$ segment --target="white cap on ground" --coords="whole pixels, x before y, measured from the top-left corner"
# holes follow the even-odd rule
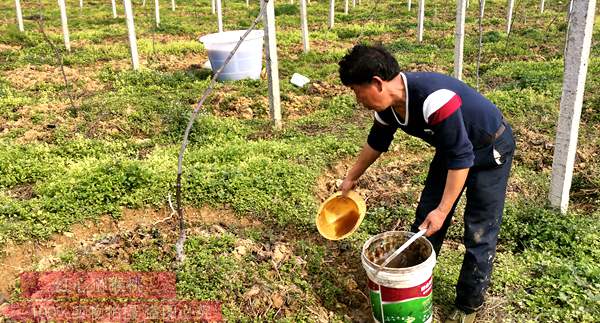
[[[309,80],[307,77],[297,73],[294,73],[290,81],[293,84],[299,87],[303,87],[305,85],[310,82],[310,78]]]

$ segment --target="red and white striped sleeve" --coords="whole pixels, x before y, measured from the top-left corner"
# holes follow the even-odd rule
[[[426,123],[433,126],[442,122],[455,112],[462,105],[462,101],[459,95],[452,91],[447,89],[440,89],[429,95],[424,102],[423,107],[423,114]]]

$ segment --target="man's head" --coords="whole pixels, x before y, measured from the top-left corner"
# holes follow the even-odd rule
[[[343,84],[352,88],[356,95],[358,101],[370,110],[381,111],[392,105],[393,98],[389,82],[398,76],[400,72],[400,68],[395,58],[386,50],[382,47],[378,46],[356,45],[342,59],[339,63],[339,72],[341,80]]]

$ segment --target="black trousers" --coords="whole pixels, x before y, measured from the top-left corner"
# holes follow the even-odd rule
[[[466,188],[466,206],[464,214],[464,243],[466,250],[456,289],[456,295],[455,306],[467,313],[472,313],[483,305],[485,292],[489,284],[496,251],[497,240],[502,219],[507,184],[515,148],[515,143],[510,125],[506,124],[506,130],[494,143],[481,149],[475,150],[475,165],[470,169],[463,192]],[[447,173],[446,162],[442,154],[437,153],[430,165],[429,171],[425,184],[416,212],[416,218],[411,228],[412,232],[417,232],[419,226],[431,211],[439,205],[444,191]],[[441,229],[429,238],[438,256],[457,204],[458,198],[451,211],[447,217]]]

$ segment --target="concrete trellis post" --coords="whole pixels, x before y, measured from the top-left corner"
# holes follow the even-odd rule
[[[469,6],[469,0],[466,0],[466,7],[468,10]]]
[[[59,10],[60,8],[61,22],[62,28],[65,47],[68,52],[71,50],[68,26],[66,10],[65,0],[58,0]]]
[[[466,10],[466,0],[457,0],[457,14],[456,19],[455,42],[454,65],[454,77],[458,79],[462,79],[463,58],[464,44],[464,29]]]
[[[570,17],[566,51],[562,94],[560,105],[560,113],[557,127],[552,170],[552,178],[549,199],[552,206],[559,208],[563,214],[567,211],[569,200],[569,193],[571,185],[576,152],[579,125],[583,101],[586,77],[590,53],[595,12],[596,0],[581,0],[573,2],[573,10]]]
[[[306,0],[300,0],[301,25],[303,42],[303,48],[305,53],[309,52],[310,48],[309,41],[308,27],[307,20],[307,15]]]
[[[411,11],[412,5],[412,0],[408,0],[407,5],[408,11]]]
[[[171,5],[172,11],[175,11],[176,7],[175,0],[171,0]]]
[[[512,23],[512,19],[514,6],[514,0],[508,0],[507,19],[507,26],[506,33],[509,34],[511,30]]]
[[[329,29],[333,29],[334,25],[335,7],[335,0],[330,0],[329,13]]]
[[[424,12],[425,0],[419,0],[418,19],[418,32],[417,34],[418,38],[418,42],[421,43],[423,38],[423,34],[424,16]]]
[[[356,0],[352,0],[352,7],[355,8],[356,6]]]
[[[139,63],[137,45],[137,41],[135,32],[135,28],[132,9],[131,0],[123,0],[124,5],[124,9],[128,31],[128,35],[132,65],[133,70],[139,70]]]
[[[223,32],[222,12],[222,4],[221,0],[216,0],[217,19],[218,21],[218,32]]]
[[[211,12],[213,15],[216,14],[216,0],[211,0]]]
[[[281,114],[281,105],[279,81],[278,60],[277,54],[276,37],[275,23],[274,0],[268,0],[266,7],[266,11],[264,15],[264,34],[266,54],[266,64],[269,88],[269,103],[271,116],[276,129],[281,129],[282,125]],[[262,4],[265,0],[261,0]]]
[[[158,27],[160,23],[160,13],[159,0],[155,0],[155,14],[156,26]]]
[[[249,4],[249,0],[246,0],[246,5],[248,8]]]
[[[83,0],[79,0],[79,8],[82,9],[83,7]]]
[[[115,0],[111,0],[112,8],[112,10],[113,18],[117,18],[116,4]]]
[[[543,13],[544,11],[545,4],[545,0],[541,0],[540,5],[540,13]]]
[[[349,8],[349,0],[345,0],[344,13],[344,14],[348,14]]]
[[[24,27],[22,13],[20,2],[20,0],[15,0],[16,14],[17,22],[19,30],[19,31],[23,32],[24,31]]]

